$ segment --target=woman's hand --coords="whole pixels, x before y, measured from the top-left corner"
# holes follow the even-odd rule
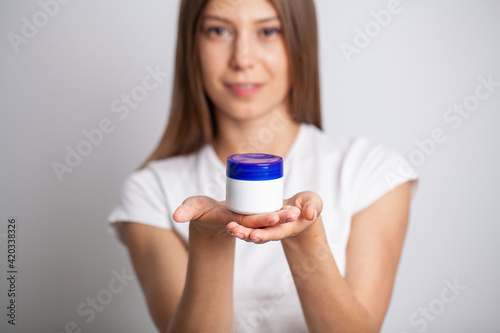
[[[318,219],[323,207],[322,198],[314,192],[306,191],[299,193],[288,199],[284,200],[284,205],[282,209],[275,213],[281,213],[282,211],[297,210],[300,212],[298,219],[292,219],[281,221],[273,225],[263,225],[260,227],[253,227],[247,224],[236,221],[227,224],[227,229],[228,233],[247,241],[258,243],[265,243],[269,241],[273,241],[282,240],[289,237],[293,237],[301,235],[304,231],[308,230]]]
[[[224,201],[217,201],[207,196],[194,196],[186,199],[181,206],[176,209],[173,215],[174,220],[181,223],[191,221],[191,227],[197,228],[196,230],[210,234],[217,233],[221,233],[227,236],[228,225],[233,224],[244,226],[247,228],[255,229],[279,225],[283,223],[297,220],[300,214],[300,210],[291,206],[283,207],[280,211],[271,213],[250,215],[243,215],[235,213],[228,209]],[[243,234],[235,233],[233,235],[239,238],[244,238]]]

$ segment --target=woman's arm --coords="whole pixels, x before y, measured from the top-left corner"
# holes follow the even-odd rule
[[[353,216],[351,232],[347,248],[346,275],[344,279],[340,274],[332,254],[329,249],[321,218],[304,232],[296,236],[283,239],[282,243],[293,275],[310,332],[379,332],[391,297],[393,285],[406,230],[409,210],[410,194],[410,183],[405,183],[385,195],[370,206]]]
[[[190,225],[189,250],[186,282],[183,294],[166,332],[231,332],[233,320],[233,275],[235,240],[226,233],[221,234],[216,232],[211,233],[196,227],[195,223]]]
[[[188,259],[188,253],[186,247],[176,233],[172,231],[137,223],[128,222],[123,225],[123,238],[129,252],[130,257],[143,292],[153,321],[160,332],[165,330],[176,309],[183,292],[185,281]]]
[[[405,183],[386,194],[369,207],[358,213],[352,219],[351,231],[347,247],[346,269],[345,280],[341,275],[329,247],[321,218],[322,202],[318,195],[312,192],[301,192],[284,203],[301,208],[302,215],[297,222],[281,224],[261,229],[250,228],[235,222],[228,224],[228,230],[243,235],[245,240],[263,243],[272,240],[281,240],[294,280],[310,332],[379,332],[390,300],[397,267],[406,231],[409,210],[410,194],[410,183]]]
[[[150,313],[159,332],[200,332],[200,327],[205,332],[232,332],[232,288],[234,253],[234,239],[226,233],[220,234],[212,234],[205,232],[199,232],[190,224],[189,255],[185,245],[173,231],[134,223],[126,223],[124,233],[127,246],[137,275],[146,299]]]
[[[246,216],[236,214],[228,210],[224,204],[207,197],[190,197],[172,214],[176,222],[190,222],[189,231],[189,252],[176,234],[172,231],[130,222],[125,223],[124,232],[124,239],[127,246],[137,275],[146,298],[151,316],[160,332],[231,332],[233,317],[233,275],[235,239],[226,232],[227,223],[234,221],[258,228],[287,220],[296,220],[301,212],[295,207],[275,213]]]

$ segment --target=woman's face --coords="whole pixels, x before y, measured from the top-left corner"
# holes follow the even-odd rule
[[[287,112],[286,105],[286,99],[289,89],[289,61],[283,36],[281,22],[277,12],[273,5],[265,0],[210,0],[201,18],[201,26],[199,44],[203,81],[206,93],[214,103],[217,117],[225,116],[235,120],[245,120],[254,119],[278,110]]]

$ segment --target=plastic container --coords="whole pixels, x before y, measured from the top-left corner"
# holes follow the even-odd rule
[[[282,208],[283,204],[283,158],[275,155],[255,153],[238,154],[227,157],[226,170],[226,204],[229,209],[237,213],[248,215],[252,214],[267,213],[276,211]]]

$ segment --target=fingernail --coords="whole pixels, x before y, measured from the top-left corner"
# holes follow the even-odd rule
[[[233,235],[232,231],[231,230],[227,230],[227,232],[229,235]]]
[[[256,242],[260,242],[261,240],[261,239],[253,237],[251,237],[252,241]]]
[[[271,226],[275,225],[280,221],[274,220],[270,222],[269,225]]]
[[[234,234],[234,236],[240,239],[243,239],[244,237],[245,236],[239,233],[235,233],[237,234]]]
[[[293,218],[287,218],[289,219],[285,220],[285,223],[293,222],[297,220]]]
[[[316,208],[314,211],[313,218],[313,220],[316,219],[318,213]]]

